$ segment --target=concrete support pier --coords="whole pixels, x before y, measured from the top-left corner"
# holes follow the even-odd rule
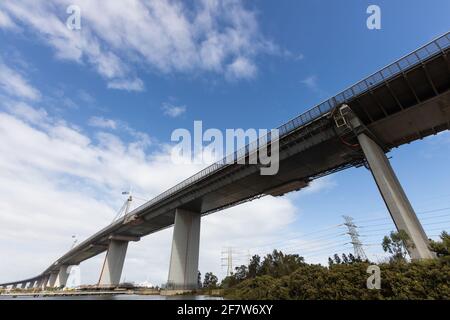
[[[55,285],[58,275],[58,273],[54,272],[56,273],[51,273],[47,284],[46,286],[51,287],[55,287]]]
[[[45,276],[41,279],[41,281],[39,287],[43,290],[45,290],[48,285],[49,277],[51,276],[47,275]]]
[[[340,116],[334,117],[338,124],[339,117],[344,120],[343,123],[355,133],[379,190],[385,203],[396,226],[397,230],[403,230],[408,234],[411,244],[407,249],[412,260],[435,258],[435,256],[428,247],[429,241],[394,171],[383,149],[374,139],[370,132],[353,112],[349,106],[344,104],[339,109]]]
[[[409,236],[414,247],[408,248],[412,260],[434,258],[434,256],[428,247],[428,239],[409,201],[384,152],[377,143],[372,140],[369,136],[364,133],[360,133],[357,137],[378,187],[383,198],[398,230],[404,230]]]
[[[70,267],[66,265],[62,265],[59,270],[54,286],[58,288],[63,287],[65,287],[69,274],[68,273],[68,267]]]
[[[197,289],[198,273],[199,248],[201,215],[202,214],[181,209],[177,209],[175,215],[175,219],[169,271],[168,281],[167,285],[169,290],[178,290],[183,291],[192,290]]]
[[[126,255],[128,245],[129,241],[137,241],[140,239],[135,237],[115,236],[110,237],[110,241],[104,263],[102,269],[98,285],[107,287],[108,286],[115,286],[119,285]]]

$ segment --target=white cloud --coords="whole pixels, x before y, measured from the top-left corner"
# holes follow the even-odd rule
[[[107,84],[108,88],[124,90],[129,91],[143,91],[144,89],[144,84],[142,80],[137,78],[135,79],[123,79],[111,81]]]
[[[41,95],[39,91],[29,84],[28,80],[25,79],[21,74],[5,65],[3,61],[0,58],[0,88],[8,95],[17,97],[24,98],[31,100],[38,100]]]
[[[37,109],[32,107],[25,102],[6,100],[3,103],[6,108],[7,108],[9,112],[23,119],[32,123],[38,123],[47,118],[47,112],[43,109]]]
[[[249,78],[254,77],[256,73],[255,57],[262,53],[283,55],[283,51],[261,34],[255,12],[247,8],[243,1],[235,0],[210,1],[202,0],[189,5],[183,1],[171,1],[167,0],[149,1],[126,0],[121,1],[75,0],[3,1],[0,5],[5,17],[11,17],[13,23],[23,25],[38,35],[40,40],[53,48],[58,58],[88,64],[107,80],[109,88],[134,91],[143,89],[142,81],[134,75],[137,66],[163,73],[179,72],[183,73],[202,72],[211,72],[225,75],[234,79]],[[65,27],[64,15],[66,7],[72,3],[81,7],[82,30],[72,31]],[[0,27],[7,27],[5,22]]]
[[[122,204],[121,192],[132,186],[135,194],[148,199],[167,189],[200,169],[198,165],[173,165],[168,147],[150,152],[138,140],[125,143],[119,135],[99,131],[92,138],[66,121],[50,117],[45,111],[17,102],[18,108],[4,108],[8,112],[0,112],[0,252],[9,256],[8,264],[0,265],[0,282],[28,277],[37,274],[70,248],[73,234],[77,234],[80,242],[110,222]],[[211,271],[220,274],[220,251],[224,245],[238,245],[245,248],[283,235],[296,217],[296,209],[288,198],[274,198],[269,197],[213,214],[202,219],[202,237],[200,257],[200,264],[202,272]],[[169,260],[172,228],[149,236],[130,246],[123,275],[129,281],[148,281],[159,284],[166,280]],[[93,283],[97,281],[101,266],[101,256],[81,264],[82,283]]]
[[[337,185],[336,181],[331,177],[333,176],[326,176],[312,181],[308,187],[302,190],[302,194],[308,194],[321,192],[327,190],[329,190],[336,187]]]
[[[1,11],[0,12],[0,28],[11,29],[16,29],[17,27],[12,21],[10,17],[5,13]]]
[[[86,62],[93,66],[100,75],[106,79],[125,82],[130,76],[128,68],[116,54],[104,48],[97,37],[96,37],[87,29],[78,32],[70,30],[66,27],[65,22],[59,18],[71,1],[24,1],[20,2],[0,2],[0,9],[4,10],[17,23],[21,23],[27,26],[39,36],[38,39],[42,40],[55,49],[58,59],[71,60],[81,63]]]
[[[107,129],[116,129],[117,127],[117,122],[111,119],[106,119],[102,117],[98,117],[94,116],[89,119],[88,122],[89,125],[95,127]]]
[[[321,97],[322,98],[328,95],[327,92],[322,89],[319,84],[319,77],[316,75],[311,75],[307,77],[300,81],[302,85],[303,85],[312,92]]]
[[[50,116],[45,109],[34,107],[32,101],[15,100],[11,97],[0,101],[0,252],[9,257],[8,264],[0,265],[0,282],[30,277],[39,273],[71,247],[73,234],[77,234],[80,241],[91,235],[110,222],[122,204],[121,192],[132,186],[135,195],[149,199],[198,171],[201,166],[192,164],[176,165],[172,162],[169,146],[164,145],[149,152],[150,138],[146,133],[140,132],[119,121],[98,117],[91,117],[89,124],[101,130],[90,136],[81,129],[67,121]],[[224,245],[238,246],[245,249],[276,239],[283,238],[296,218],[297,211],[290,198],[275,198],[268,197],[213,214],[202,219],[200,267],[203,272],[210,271],[220,274],[220,252]],[[127,280],[142,281],[147,280],[158,285],[166,280],[170,253],[172,228],[146,237],[139,242],[131,244],[123,273]],[[102,255],[89,260],[81,265],[82,283],[95,283],[98,279],[102,261]],[[126,133],[132,137],[131,142],[125,142],[119,133]],[[100,129],[116,129],[113,135]],[[86,100],[92,101],[88,95]],[[135,205],[143,204],[138,201]]]
[[[174,118],[178,117],[186,112],[186,106],[183,105],[179,106],[174,105],[170,103],[163,103],[162,109],[163,109],[165,115]]]
[[[318,90],[318,77],[315,75],[311,75],[301,81],[302,85],[303,84],[311,90],[316,91]]]
[[[252,62],[247,59],[241,57],[239,58],[238,58],[232,63],[228,66],[227,70],[227,74],[228,78],[232,79],[253,78],[256,74],[257,71],[256,67]]]
[[[89,93],[83,90],[81,90],[78,92],[78,96],[83,102],[88,104],[91,105],[95,103],[95,98]]]
[[[303,54],[302,53],[298,53],[300,54],[295,55],[294,60],[297,61],[303,60],[305,58]]]

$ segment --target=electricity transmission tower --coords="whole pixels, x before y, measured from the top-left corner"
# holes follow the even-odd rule
[[[222,255],[221,260],[222,262],[221,267],[227,267],[227,276],[231,276],[234,270],[234,266],[236,265],[240,265],[242,262],[245,266],[246,265],[250,262],[251,258],[249,249],[245,254],[242,249],[238,249],[233,247],[227,247],[223,248],[221,253]]]
[[[221,259],[222,263],[222,267],[226,266],[227,268],[227,276],[231,276],[231,275],[233,271],[233,249],[232,247],[228,247],[226,248],[220,253],[222,253],[222,257]]]
[[[350,235],[351,239],[351,244],[353,245],[355,257],[360,259],[364,261],[368,259],[363,249],[363,246],[359,239],[359,234],[356,229],[356,225],[353,222],[353,218],[349,216],[343,216],[345,220],[345,221],[344,225],[347,226],[348,230],[348,234]]]

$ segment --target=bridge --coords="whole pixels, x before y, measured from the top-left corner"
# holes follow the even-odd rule
[[[266,195],[277,196],[307,187],[312,180],[354,166],[365,166],[370,169],[383,199],[398,230],[406,230],[412,245],[408,248],[411,259],[427,259],[435,257],[428,247],[428,239],[385,154],[392,149],[419,139],[450,129],[450,32],[438,38],[380,70],[331,98],[303,113],[279,127],[279,138],[277,142],[269,136],[263,143],[256,141],[235,152],[232,163],[224,159],[208,167],[164,192],[96,233],[67,252],[40,274],[33,278],[1,284],[2,287],[64,287],[68,278],[67,269],[101,253],[106,251],[106,257],[100,274],[98,286],[114,286],[119,283],[129,241],[138,241],[144,236],[174,225],[168,281],[168,288],[180,290],[190,290],[196,287],[198,266],[200,225],[202,216]],[[239,164],[262,151],[262,147],[279,153],[279,172],[275,175],[260,175],[261,164]]]

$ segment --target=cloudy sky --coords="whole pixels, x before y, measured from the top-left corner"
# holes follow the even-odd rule
[[[74,234],[80,241],[110,223],[125,200],[122,191],[132,189],[136,199],[134,205],[139,205],[201,169],[202,165],[172,163],[170,155],[171,133],[178,128],[193,129],[193,120],[202,120],[205,128],[273,128],[392,61],[449,30],[448,15],[450,4],[447,0],[435,0],[432,4],[416,1],[376,1],[382,11],[382,29],[374,31],[366,28],[368,1],[294,1],[227,0],[221,1],[118,1],[70,0],[46,1],[5,0],[0,3],[0,254],[0,282],[30,277],[39,273],[71,247]],[[311,262],[323,262],[334,252],[352,252],[343,224],[343,214],[353,216],[360,229],[368,255],[374,260],[383,256],[378,245],[382,236],[394,228],[369,173],[365,168],[354,168],[314,182],[308,189],[279,198],[264,198],[202,218],[200,258],[200,272],[212,271],[222,278],[221,251],[234,247],[236,263],[245,262],[248,254],[265,253],[276,247],[303,255]],[[390,152],[391,160],[429,235],[433,237],[450,225],[450,193],[449,188],[450,134],[443,133]],[[161,283],[167,279],[172,229],[168,229],[130,244],[122,277],[126,281]],[[81,283],[97,282],[104,255],[81,263]],[[72,4],[81,7],[81,31],[66,28],[67,7]]]

